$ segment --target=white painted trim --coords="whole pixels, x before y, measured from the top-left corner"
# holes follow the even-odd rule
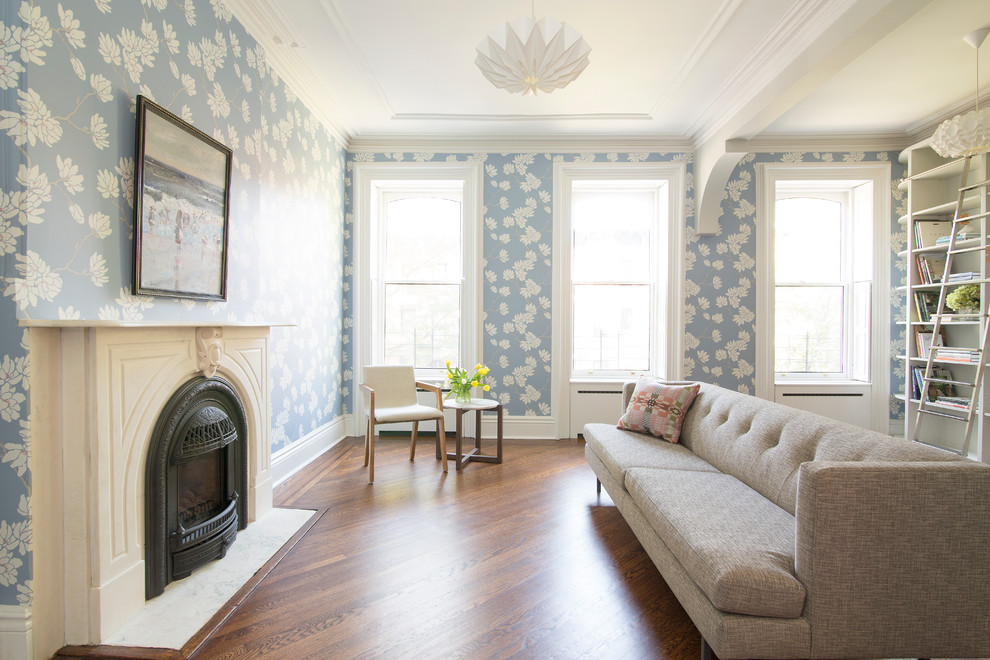
[[[475,135],[463,137],[444,135],[425,135],[413,137],[407,134],[389,134],[385,135],[353,138],[347,146],[349,153],[391,153],[414,152],[439,153],[561,153],[692,152],[695,147],[691,139],[678,135],[632,136],[526,135],[522,134],[498,136],[486,135]]]
[[[669,186],[668,205],[668,246],[677,246],[672,250],[668,249],[667,286],[665,306],[670,313],[665,331],[665,366],[658,376],[671,380],[679,380],[682,373],[682,346],[684,330],[683,311],[684,254],[685,246],[686,163],[682,161],[614,163],[555,163],[553,173],[553,261],[552,292],[555,310],[552,321],[552,344],[555,348],[551,360],[551,403],[558,425],[556,437],[569,437],[563,425],[569,424],[570,334],[567,330],[570,306],[569,288],[564,275],[570,271],[569,228],[569,192],[573,181],[583,179],[612,179],[665,180]]]
[[[874,186],[874,269],[871,335],[871,429],[887,433],[889,428],[890,364],[889,330],[891,314],[889,293],[890,287],[891,189],[891,164],[887,161],[849,163],[757,163],[756,168],[757,203],[756,234],[757,259],[756,270],[756,395],[762,398],[774,400],[773,343],[773,293],[772,232],[768,230],[776,180],[800,179],[817,180],[871,180]]]
[[[346,435],[347,424],[344,416],[339,416],[326,424],[287,446],[273,453],[271,460],[271,473],[274,486],[278,486],[304,467],[343,440]]]
[[[473,248],[464,256],[467,264],[482,264],[484,177],[483,160],[472,160],[465,162],[355,162],[353,168],[352,202],[354,241],[354,324],[353,343],[354,361],[351,409],[359,424],[363,409],[359,385],[361,381],[363,365],[370,364],[372,356],[372,304],[370,216],[369,202],[374,181],[387,180],[450,180],[459,179],[464,181],[464,196],[463,200],[465,243]],[[462,360],[473,363],[481,358],[482,350],[482,283],[481,268],[465,268],[466,275],[462,303],[463,315],[474,324],[473,333],[469,327],[464,342]]]
[[[33,635],[32,612],[30,607],[18,605],[0,605],[0,658],[7,660],[33,660]]]

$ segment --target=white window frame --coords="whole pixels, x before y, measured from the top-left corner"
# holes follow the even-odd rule
[[[588,371],[576,371],[573,367],[573,355],[568,356],[568,367],[570,380],[627,380],[659,373],[666,357],[659,348],[667,329],[656,323],[659,312],[668,308],[667,291],[665,285],[666,273],[659,273],[658,259],[652,259],[646,283],[650,288],[650,335],[648,339],[649,363],[644,370],[595,369]],[[568,209],[566,221],[568,225],[567,250],[568,265],[572,267],[573,231],[570,209],[575,183],[587,181],[598,185],[598,192],[614,192],[626,189],[637,192],[651,192],[654,197],[654,208],[657,213],[650,234],[649,254],[657,254],[666,238],[666,231],[670,218],[663,218],[661,214],[668,211],[667,205],[662,205],[661,190],[669,188],[667,179],[626,179],[618,180],[573,178],[566,202]],[[566,312],[569,318],[568,336],[573,350],[574,316],[573,298],[575,283],[570,267],[567,272],[568,306]],[[581,186],[583,192],[596,192],[590,187]],[[601,283],[620,286],[624,283]],[[664,190],[663,196],[669,195],[669,190]]]
[[[805,286],[829,286],[842,289],[843,299],[842,318],[847,321],[841,329],[840,343],[841,367],[840,372],[780,372],[775,369],[774,378],[776,383],[806,381],[862,381],[853,377],[851,324],[854,312],[854,304],[852,270],[852,252],[849,243],[853,234],[853,195],[851,189],[853,182],[841,181],[811,181],[808,186],[801,185],[794,181],[788,180],[783,188],[776,190],[774,202],[784,199],[820,199],[840,203],[843,215],[840,220],[840,254],[842,260],[839,279],[833,283],[809,282]],[[774,290],[779,286],[802,286],[798,283],[778,283],[774,277]]]
[[[890,385],[890,298],[883,293],[890,291],[890,269],[891,167],[889,162],[879,161],[875,163],[760,163],[756,165],[757,216],[756,227],[757,258],[756,271],[756,396],[770,400],[774,399],[775,376],[773,359],[774,321],[773,220],[777,182],[801,180],[816,181],[871,181],[873,185],[873,281],[871,307],[871,409],[873,413],[872,428],[879,430],[887,428]],[[838,384],[840,379],[831,379]]]
[[[458,163],[355,163],[353,168],[354,268],[354,372],[353,410],[359,411],[361,407],[356,385],[361,382],[363,366],[373,363],[376,354],[374,343],[377,332],[373,325],[373,306],[380,303],[375,295],[376,284],[371,271],[373,263],[372,250],[384,249],[384,245],[372,245],[375,205],[372,201],[380,182],[387,188],[387,183],[394,183],[396,189],[417,182],[463,181],[462,233],[463,277],[461,291],[461,355],[456,357],[460,364],[475,363],[481,360],[482,251],[481,246],[483,171],[481,162]]]
[[[659,283],[654,298],[657,337],[653,354],[655,375],[672,380],[680,379],[682,372],[683,303],[683,268],[686,179],[686,163],[678,161],[659,163],[554,163],[553,299],[555,303],[552,326],[554,349],[551,361],[553,374],[551,398],[557,426],[557,437],[568,431],[570,415],[570,382],[575,379],[571,372],[571,252],[570,193],[575,180],[662,181],[668,185],[666,225],[660,229],[664,234],[661,241],[667,245],[666,268],[658,274]],[[636,376],[628,372],[624,377],[588,379],[579,380],[628,380]]]

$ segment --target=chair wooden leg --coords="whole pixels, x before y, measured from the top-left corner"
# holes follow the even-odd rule
[[[375,426],[373,421],[369,423],[368,445],[369,443],[369,483],[374,483],[374,471],[375,463],[374,459],[375,439],[374,430],[375,432]]]
[[[371,420],[369,419],[366,426],[366,430],[364,448],[364,466],[368,466],[369,462],[369,440],[371,433]]]
[[[418,421],[413,421],[412,424],[411,445],[410,452],[410,461],[414,460],[417,440],[418,428]]]
[[[442,470],[444,473],[448,472],[447,457],[447,450],[445,428],[443,416],[437,419],[437,423],[438,441],[440,446],[442,465]]]

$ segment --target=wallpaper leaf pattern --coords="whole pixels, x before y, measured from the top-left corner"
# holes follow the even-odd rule
[[[903,173],[892,154],[854,152],[749,154],[737,167],[725,189],[718,233],[704,237],[694,233],[692,154],[679,152],[521,153],[344,152],[338,142],[269,67],[264,52],[234,19],[221,0],[17,0],[0,5],[0,138],[4,161],[0,184],[0,550],[0,604],[30,604],[32,598],[29,349],[29,336],[16,319],[227,322],[287,322],[295,326],[273,329],[271,345],[272,450],[283,449],[348,412],[354,389],[353,222],[350,173],[354,163],[377,161],[468,161],[484,163],[482,351],[495,394],[511,416],[549,417],[554,303],[552,299],[553,163],[558,162],[687,162],[684,308],[683,375],[750,393],[754,387],[756,162],[819,162],[892,160],[895,180]],[[206,303],[130,294],[134,160],[134,99],[140,92],[234,149],[228,303]],[[900,258],[892,259],[892,355],[903,351],[903,295],[895,290],[906,278]],[[892,217],[893,251],[903,250],[905,236]],[[892,391],[903,388],[901,365],[892,365]],[[895,218],[906,203],[893,187]],[[891,416],[902,414],[897,400],[891,400]]]
[[[0,605],[31,601],[30,436],[27,333],[18,327],[17,319],[42,319],[218,323],[291,323],[273,329],[271,338],[272,444],[276,451],[340,417],[342,297],[344,151],[341,145],[270,67],[264,52],[234,19],[221,0],[14,0],[0,9],[0,132],[5,160],[0,188],[0,309]],[[234,150],[227,303],[207,303],[130,294],[134,170],[134,110],[136,94],[144,94]]]

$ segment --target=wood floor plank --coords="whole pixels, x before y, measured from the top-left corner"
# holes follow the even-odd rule
[[[442,472],[431,441],[421,442],[416,460],[408,460],[408,438],[389,436],[376,442],[376,484],[368,485],[361,438],[347,438],[275,490],[275,506],[322,511],[314,523],[248,592],[215,629],[203,630],[184,651],[191,660],[281,659],[400,659],[595,658],[697,660],[701,637],[606,494],[596,494],[594,475],[585,463],[583,441],[505,441],[503,464],[469,464],[461,471]],[[127,657],[175,659],[178,652],[129,651]],[[104,658],[115,658],[113,647],[99,647],[80,654]]]
[[[218,630],[203,643],[193,660],[220,658],[652,658],[698,658],[701,637],[606,494],[596,495],[594,476],[583,459],[583,441],[505,441],[503,464],[469,464],[462,472],[441,473],[430,442],[421,443],[416,461],[408,461],[408,438],[386,437],[376,443],[376,484],[368,485],[361,438],[347,439],[276,490],[276,506],[327,509],[324,515]]]

